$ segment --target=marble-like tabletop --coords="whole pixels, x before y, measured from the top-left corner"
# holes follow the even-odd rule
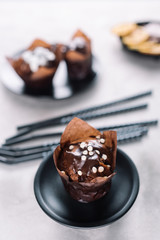
[[[0,143],[4,143],[4,139],[14,134],[17,125],[45,119],[55,116],[87,107],[100,104],[148,90],[153,90],[153,95],[136,102],[139,103],[149,103],[149,109],[90,121],[93,126],[101,126],[131,122],[151,120],[160,118],[160,61],[156,59],[140,57],[123,50],[118,38],[113,35],[110,30],[113,25],[121,22],[132,21],[159,20],[160,1],[91,1],[0,1],[0,30],[1,34],[0,45],[1,64],[4,56],[8,56],[27,45],[34,39],[38,37],[53,42],[67,42],[77,28],[84,30],[92,39],[93,51],[99,62],[99,73],[97,81],[89,88],[71,98],[59,101],[43,98],[37,98],[17,95],[7,90],[0,81]],[[41,240],[48,239],[67,240],[71,239],[102,240],[107,239],[124,240],[159,239],[160,211],[160,147],[159,143],[160,131],[158,126],[150,129],[148,135],[140,141],[119,146],[128,154],[135,164],[138,170],[140,178],[140,190],[136,201],[127,214],[117,221],[105,227],[94,229],[74,229],[63,226],[50,219],[40,208],[34,196],[33,183],[36,172],[42,160],[33,161],[16,165],[5,165],[0,162],[0,240]]]

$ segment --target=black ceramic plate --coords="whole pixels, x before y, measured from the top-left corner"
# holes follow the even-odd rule
[[[117,173],[114,177],[112,181],[112,185],[109,193],[104,197],[94,202],[90,203],[81,203],[71,198],[64,188],[60,178],[54,165],[53,158],[51,154],[40,166],[35,177],[34,186],[35,195],[38,202],[43,211],[54,220],[62,224],[74,227],[80,227],[84,228],[93,227],[97,227],[105,225],[111,223],[115,221],[121,217],[130,209],[134,202],[137,196],[139,189],[139,179],[137,170],[134,164],[131,160],[125,153],[118,149],[117,152],[117,165],[116,169]]]
[[[133,50],[128,47],[127,45],[122,42],[122,38],[120,38],[122,44],[124,48],[125,49],[130,52],[134,53],[138,55],[150,57],[159,58],[160,56],[160,55],[148,54],[142,53],[137,50]],[[150,23],[160,23],[160,22],[147,21],[145,22],[137,22],[136,24],[140,26],[144,26]]]
[[[76,94],[79,93],[88,89],[94,81],[96,79],[98,70],[98,63],[94,56],[93,59],[92,68],[92,72],[87,76],[87,78],[80,81],[75,80],[71,81],[68,79],[67,72],[66,64],[64,62],[60,64],[58,68],[54,77],[54,80],[52,84],[52,89],[44,93],[37,93],[30,91],[32,90],[27,89],[24,82],[14,70],[8,62],[7,60],[4,60],[1,67],[0,75],[0,79],[6,88],[15,93],[19,95],[25,95],[37,97],[47,97],[59,100],[60,99],[65,99],[71,97]],[[14,55],[14,57],[19,56],[22,51]]]

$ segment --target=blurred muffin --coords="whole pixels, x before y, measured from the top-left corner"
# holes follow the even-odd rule
[[[52,80],[58,66],[59,62],[61,58],[60,53],[57,47],[57,45],[52,45],[45,42],[39,39],[36,39],[26,50],[22,52],[18,58],[8,58],[8,60],[12,66],[19,76],[23,79],[25,83],[27,88],[37,93],[47,91],[52,89]]]
[[[102,133],[92,127],[85,122],[75,117],[68,125],[65,130],[61,137],[60,146],[57,147],[54,153],[54,159],[55,165],[59,174],[60,175],[66,189],[73,198],[81,202],[89,202],[94,201],[102,197],[109,192],[111,185],[111,179],[115,174],[114,172],[116,164],[116,156],[117,140],[117,136],[115,131],[106,131]]]
[[[73,36],[69,44],[68,45],[67,50],[65,56],[65,60],[67,64],[69,78],[72,80],[83,80],[91,73],[92,61],[91,42],[91,41],[82,31],[78,30]]]

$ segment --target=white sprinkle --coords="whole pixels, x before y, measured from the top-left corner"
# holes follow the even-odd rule
[[[65,172],[63,171],[60,172],[63,174],[65,174]]]
[[[87,149],[86,151],[85,149],[83,152],[84,155],[87,155],[88,153]]]
[[[109,168],[112,167],[108,164],[109,165],[105,165]]]
[[[107,159],[107,155],[106,154],[102,154],[102,157],[105,161]]]
[[[93,151],[93,147],[92,146],[88,146],[88,148],[87,148],[89,152],[92,151]]]
[[[90,151],[89,154],[90,156],[94,155],[94,152]]]
[[[81,158],[82,161],[85,161],[86,160],[86,156],[82,155]]]
[[[100,135],[99,135],[95,137],[97,138],[95,139],[100,139]]]
[[[48,49],[46,48],[41,47],[37,47],[32,51],[28,50],[24,52],[23,53],[21,56],[24,60],[27,64],[28,63],[32,72],[36,72],[40,66],[47,66],[48,61],[54,61],[56,57],[55,58],[55,54]]]
[[[97,173],[97,168],[96,167],[92,167],[92,171],[93,173]]]
[[[69,150],[71,150],[75,147],[72,145],[71,145],[69,146]]]
[[[100,154],[100,151],[99,150],[95,150],[97,154]]]
[[[101,138],[100,141],[100,143],[105,143],[105,139]]]
[[[84,48],[86,44],[86,42],[84,38],[82,37],[77,37],[75,38],[71,41],[69,45],[72,50],[74,50],[78,47],[79,48]]]
[[[82,171],[80,169],[78,172],[79,177],[80,176],[82,176]]]
[[[99,166],[98,168],[98,172],[101,173],[104,171],[104,167],[103,166]]]
[[[85,149],[83,148],[87,145],[86,144],[85,142],[81,142],[80,147],[80,148]]]

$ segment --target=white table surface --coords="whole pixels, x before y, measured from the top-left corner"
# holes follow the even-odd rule
[[[0,43],[0,53],[1,59],[6,55],[10,55],[18,50],[23,48],[28,45],[33,39],[39,37],[49,41],[67,41],[77,28],[84,30],[92,39],[94,52],[100,63],[100,72],[99,79],[89,90],[79,94],[69,99],[60,101],[55,101],[51,99],[39,99],[15,95],[8,90],[0,82],[0,142],[3,143],[4,139],[15,133],[15,127],[18,125],[48,118],[72,111],[117,99],[143,91],[153,89],[153,95],[138,102],[138,103],[145,102],[149,103],[149,108],[145,110],[97,120],[90,122],[93,126],[101,126],[160,118],[160,61],[154,59],[139,57],[124,51],[121,47],[119,40],[111,34],[110,29],[114,24],[127,21],[135,21],[152,19],[156,19],[160,20],[160,2],[156,1],[135,1],[131,2],[123,1],[62,1],[58,2],[52,1],[40,2],[36,1],[22,2],[7,2],[0,2],[0,30],[1,34]],[[35,174],[42,160],[34,161],[11,166],[0,164],[0,240],[45,240],[57,239],[60,240],[81,239],[94,240],[100,239],[131,240],[151,239],[155,240],[159,239],[160,214],[160,146],[159,141],[160,131],[159,127],[155,127],[149,130],[149,135],[141,141],[130,144],[122,145],[121,148],[129,155],[136,165],[140,176],[140,189],[138,197],[135,203],[128,213],[120,219],[112,224],[98,229],[92,229],[84,230],[65,227],[55,222],[44,213],[36,202],[33,190],[33,183]]]

